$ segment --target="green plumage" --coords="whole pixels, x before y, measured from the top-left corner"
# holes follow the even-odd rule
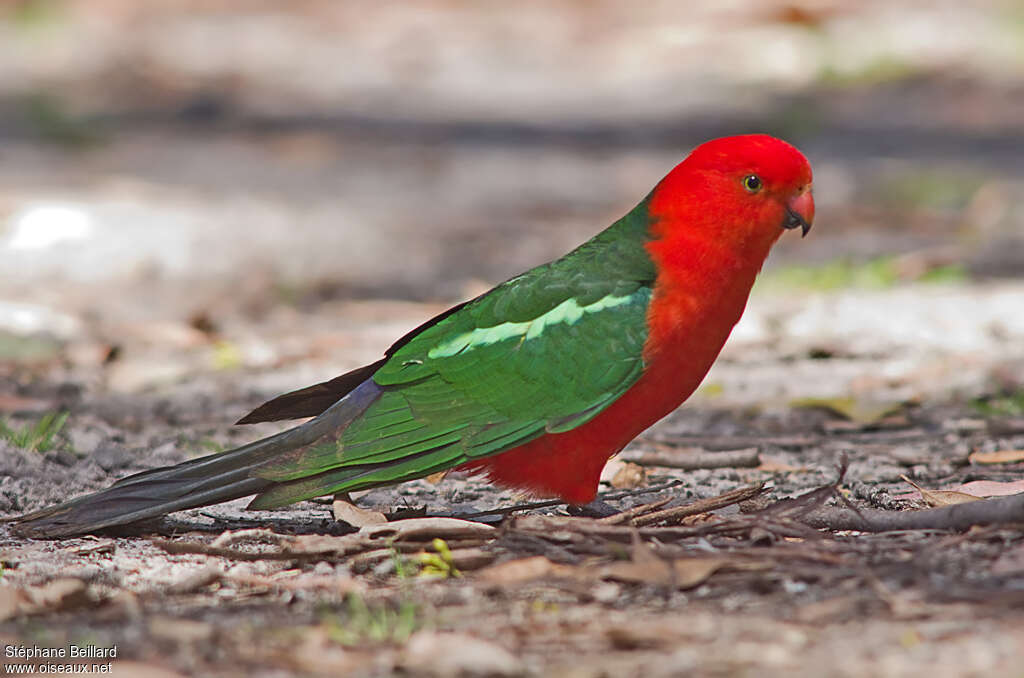
[[[646,316],[656,272],[644,246],[650,238],[646,199],[625,217],[566,256],[515,277],[424,329],[399,346],[371,378],[383,391],[362,414],[342,430],[263,465],[255,475],[280,483],[254,499],[253,508],[270,508],[310,497],[408,480],[519,446],[541,435],[568,431],[590,420],[634,384],[643,371],[642,350],[647,337]]]

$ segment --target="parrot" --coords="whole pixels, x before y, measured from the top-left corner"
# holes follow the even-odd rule
[[[255,409],[237,423],[306,419],[295,427],[231,450],[133,474],[102,490],[18,517],[14,530],[25,536],[55,538],[91,533],[184,510],[255,495],[248,509],[272,509],[310,498],[396,484],[456,468],[495,484],[581,506],[596,499],[602,467],[637,435],[681,405],[699,386],[742,314],[756,278],[770,250],[784,231],[798,229],[806,237],[814,218],[811,166],[805,156],[791,144],[763,133],[715,138],[698,146],[622,218],[561,258],[539,265],[437,315],[398,339],[378,361],[319,384],[281,395]]]

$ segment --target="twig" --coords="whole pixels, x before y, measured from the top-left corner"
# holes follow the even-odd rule
[[[760,464],[759,451],[756,447],[737,450],[710,452],[698,449],[664,448],[660,451],[635,453],[623,456],[624,460],[643,466],[657,466],[687,470],[740,467],[752,468]]]
[[[658,500],[629,509],[613,515],[598,519],[599,523],[610,525],[614,525],[624,523],[644,514],[655,511],[671,501],[674,498],[670,496]]]
[[[793,498],[781,500],[759,512],[759,515],[784,520],[797,520],[801,517],[813,511],[823,508],[826,501],[830,498],[836,499],[854,513],[858,513],[859,509],[852,504],[839,490],[839,486],[845,478],[849,465],[849,458],[845,451],[840,454],[837,466],[837,479],[828,485],[822,486]]]
[[[116,551],[116,545],[114,540],[106,539],[102,540],[96,540],[95,542],[74,547],[67,549],[72,553],[78,556],[105,553],[112,553]]]
[[[564,505],[566,502],[559,500],[547,500],[543,501],[518,504],[510,506],[463,514],[453,514],[460,519],[470,520],[491,515],[504,515],[515,512]]]
[[[630,523],[637,527],[652,525],[662,522],[676,521],[686,517],[696,515],[729,506],[755,497],[764,491],[764,482],[759,484],[730,491],[716,497],[698,500],[687,505],[666,509],[634,518]]]
[[[290,561],[295,560],[313,560],[319,558],[323,559],[323,553],[260,552],[251,552],[230,548],[216,547],[199,542],[176,541],[161,539],[150,539],[152,544],[170,554],[196,554],[207,555],[241,561],[282,560]]]

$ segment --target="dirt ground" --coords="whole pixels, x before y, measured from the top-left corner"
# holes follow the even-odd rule
[[[564,506],[496,513],[523,500],[472,479],[454,478],[376,490],[359,498],[359,505],[389,514],[400,532],[374,537],[332,520],[330,504],[308,503],[263,515],[244,511],[244,502],[186,512],[135,534],[49,541],[2,538],[4,642],[7,646],[116,646],[118,675],[483,675],[588,676],[718,674],[905,675],[1016,675],[1024,657],[1024,536],[1018,523],[961,530],[820,531],[755,512],[834,481],[842,454],[851,466],[839,491],[856,505],[895,511],[919,510],[922,500],[899,476],[906,475],[925,488],[969,488],[972,481],[994,481],[1019,492],[1022,462],[987,464],[976,453],[1024,449],[1024,420],[947,403],[910,404],[870,423],[857,423],[817,408],[718,407],[705,403],[683,408],[623,453],[636,462],[652,451],[678,459],[756,453],[744,466],[690,470],[613,463],[616,483],[633,489],[604,488],[610,504],[621,510],[667,498],[663,509],[766,482],[768,490],[756,500],[717,511],[719,518],[671,518],[659,526],[579,531],[594,519],[564,517]],[[81,394],[69,406],[74,414],[66,435],[78,445],[96,445],[93,454],[3,448],[3,498],[7,513],[29,509],[106,484],[127,472],[180,460],[203,449],[203,433],[221,410],[240,411],[255,401],[233,377],[195,380],[182,389],[190,395],[125,399]],[[423,563],[421,553],[436,553],[433,537],[444,536],[452,557]],[[251,434],[217,426],[211,437],[227,445]],[[33,383],[34,398],[62,397],[59,383]],[[700,533],[699,528],[745,518],[754,520],[730,531]],[[422,516],[467,516],[456,523],[418,523]]]
[[[1024,52],[1016,3],[757,3],[697,2],[682,19],[676,3],[651,3],[631,14],[612,3],[518,3],[506,13],[440,0],[413,11],[391,4],[292,2],[288,11],[262,4],[83,1],[14,3],[0,21],[0,513],[12,516],[106,485],[130,473],[229,448],[283,428],[231,423],[263,400],[375,360],[396,337],[457,301],[573,247],[625,212],[695,143],[720,134],[767,130],[795,142],[813,161],[818,217],[808,238],[783,237],[718,363],[692,400],[631,444],[607,469],[601,497],[626,517],[579,516],[456,474],[359,494],[356,526],[335,520],[330,498],[271,512],[246,512],[244,501],[186,512],[120,533],[56,541],[21,539],[0,522],[0,635],[5,665],[45,670],[68,664],[123,676],[674,676],[678,675],[1023,676],[1024,668],[1024,259]],[[92,649],[85,659],[29,656],[31,649]]]

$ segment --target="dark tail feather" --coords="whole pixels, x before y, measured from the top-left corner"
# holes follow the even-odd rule
[[[201,458],[176,466],[159,468],[128,477],[103,490],[23,516],[14,527],[15,533],[32,537],[61,537],[86,533],[156,517],[175,511],[222,502],[260,492],[272,485],[271,481],[252,477],[248,474],[258,463],[260,449],[247,446],[225,454]],[[202,476],[202,466],[218,462],[219,469],[211,471],[214,475]],[[230,456],[232,459],[216,460],[214,456]],[[263,447],[267,441],[260,441],[252,445]]]
[[[297,427],[229,451],[192,460],[173,466],[153,469],[124,478],[106,489],[19,517],[13,529],[16,534],[32,537],[63,537],[86,533],[157,517],[175,511],[204,506],[264,492],[278,483],[258,477],[257,472],[264,463],[282,454],[310,444],[325,435],[345,427],[365,410],[382,392],[372,380],[368,380],[320,416]]]
[[[281,395],[263,404],[239,420],[235,424],[250,424],[260,422],[314,417],[324,412],[332,405],[368,379],[383,365],[386,359],[382,359],[376,362],[351,371],[331,380]]]

